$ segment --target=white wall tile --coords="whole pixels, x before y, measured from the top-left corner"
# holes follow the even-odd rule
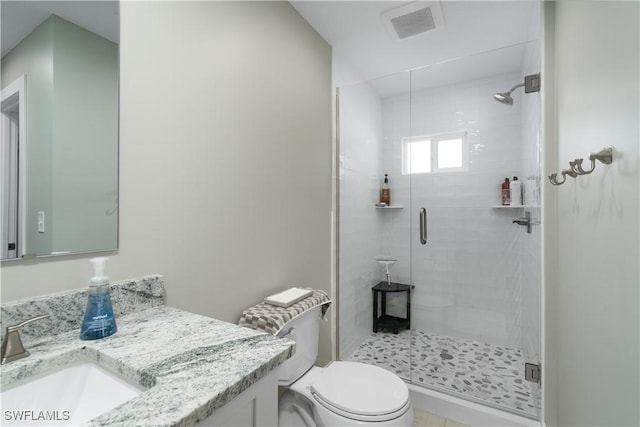
[[[376,258],[382,251],[382,215],[373,206],[378,202],[380,183],[379,165],[381,134],[381,102],[376,92],[365,83],[340,89],[340,100],[339,193],[340,204],[339,223],[339,328],[339,356],[344,357],[353,352],[362,342],[371,331],[371,286],[382,278]]]
[[[402,210],[380,212],[378,224],[360,217],[354,232],[359,235],[369,226],[381,228],[376,235],[380,245],[367,244],[400,259],[392,269],[392,280],[414,284],[412,328],[523,349],[536,356],[539,346],[540,233],[527,235],[525,229],[511,223],[524,211],[491,209],[500,203],[500,186],[505,177],[539,176],[539,101],[537,94],[525,96],[516,90],[512,107],[495,102],[493,94],[507,89],[523,79],[523,73],[509,73],[471,82],[417,92],[410,96],[397,96],[378,101],[380,112],[380,146],[374,153],[380,157],[371,160],[371,152],[361,154],[369,160],[358,162],[358,169],[369,170],[363,163],[373,161],[378,167],[373,176],[389,173],[392,190],[392,203],[405,206]],[[469,172],[460,173],[424,174],[408,176],[401,174],[401,140],[409,136],[438,134],[467,129],[469,137]],[[428,242],[425,246],[418,244],[418,209],[424,205],[428,213]],[[528,51],[526,61],[527,73],[539,63],[539,52],[535,48]],[[370,317],[370,309],[358,304],[359,315]],[[350,191],[368,192],[371,188],[364,186]],[[341,322],[341,336],[350,333]],[[351,218],[354,212],[341,212],[342,216]],[[369,290],[363,283],[360,296]],[[366,244],[361,236],[355,246]],[[341,279],[340,286],[352,286]],[[378,194],[375,181],[372,192]]]

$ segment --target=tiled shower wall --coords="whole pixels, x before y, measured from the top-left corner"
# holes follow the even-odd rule
[[[381,101],[376,92],[365,83],[341,89],[339,93],[339,118],[340,122],[339,157],[339,240],[338,244],[339,298],[339,354],[342,359],[350,354],[364,341],[371,331],[371,285],[377,283],[379,276],[379,267],[374,259],[380,253],[382,224],[374,206],[378,199],[379,183],[378,179],[381,135]]]
[[[538,345],[539,276],[523,278],[539,271],[539,234],[528,235],[524,228],[511,223],[524,213],[521,209],[492,209],[500,203],[500,185],[504,178],[536,176],[539,147],[524,149],[537,141],[537,123],[529,115],[537,104],[520,90],[514,93],[514,106],[508,107],[493,100],[493,93],[508,89],[523,79],[523,73],[515,72],[450,86],[435,88],[383,99],[364,83],[340,91],[340,236],[339,240],[340,357],[348,356],[371,331],[371,286],[383,278],[383,271],[375,261],[376,255],[391,255],[399,259],[392,269],[392,280],[417,285],[413,298],[412,327],[423,331],[535,351]],[[410,136],[438,134],[461,130],[469,131],[469,172],[409,175],[401,175],[401,139]],[[375,209],[381,177],[390,174],[393,203],[403,209]],[[417,213],[421,206],[428,210],[428,245],[418,245]],[[537,63],[532,59],[538,52],[528,53],[529,64]]]

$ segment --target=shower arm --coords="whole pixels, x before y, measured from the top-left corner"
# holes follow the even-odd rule
[[[508,93],[511,93],[516,89],[520,87],[526,86],[525,85],[524,81],[523,83],[521,83],[517,84],[510,89],[509,89]]]
[[[524,82],[519,83],[510,88],[509,91],[501,93],[499,92],[494,95],[495,99],[500,102],[508,105],[512,105],[511,93],[517,88],[524,87],[524,93],[540,92],[540,74],[524,75]]]

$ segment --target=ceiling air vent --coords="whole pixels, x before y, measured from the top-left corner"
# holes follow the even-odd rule
[[[434,30],[444,25],[444,21],[441,6],[439,1],[428,1],[430,2],[419,1],[397,8],[382,13],[381,15],[387,29],[391,36],[397,40],[401,40],[419,35],[429,31]]]

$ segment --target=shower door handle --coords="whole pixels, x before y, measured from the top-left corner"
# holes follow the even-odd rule
[[[424,207],[420,208],[420,217],[419,221],[420,225],[420,243],[424,246],[427,242],[427,214],[426,210]]]

